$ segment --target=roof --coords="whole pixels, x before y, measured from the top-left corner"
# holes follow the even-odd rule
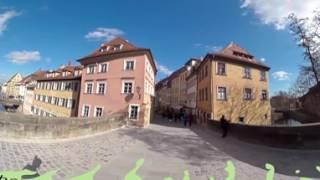
[[[268,70],[271,68],[267,66],[267,65],[258,60],[246,50],[238,45],[232,42],[228,45],[228,46],[221,50],[217,52],[213,53],[208,53],[215,57],[219,57],[223,58],[239,63],[243,63],[245,64],[257,66]]]
[[[81,70],[82,68],[82,66],[78,66],[68,65],[64,67],[54,71],[41,71],[44,73],[38,73],[38,74],[35,78],[35,80],[40,81],[44,81],[61,80],[70,80],[77,79],[81,78],[81,75],[78,75],[76,76],[73,74],[75,70]],[[66,76],[64,76],[61,74],[57,76],[53,77],[47,77],[46,74],[49,73],[62,72],[65,71],[71,72],[72,74]]]
[[[13,75],[6,83],[10,82],[11,81],[17,76],[21,76],[22,77],[20,73],[17,73]]]
[[[125,56],[129,54],[130,53],[138,52],[142,53],[146,53],[150,56],[151,60],[151,64],[152,64],[155,70],[156,73],[157,71],[157,70],[152,54],[150,49],[146,48],[140,48],[119,37],[103,44],[97,49],[92,53],[78,60],[81,63],[85,62],[83,61],[88,61],[92,60],[94,61],[98,60],[96,58],[108,56],[117,55]]]

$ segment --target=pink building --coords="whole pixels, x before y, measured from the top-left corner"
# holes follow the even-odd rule
[[[150,49],[143,48],[139,48],[128,42],[120,38],[118,38],[104,44],[91,54],[78,60],[84,67],[82,75],[79,108],[79,117],[101,117],[116,113],[125,113],[130,121],[139,126],[145,126],[149,124],[153,111],[155,84],[156,66]]]

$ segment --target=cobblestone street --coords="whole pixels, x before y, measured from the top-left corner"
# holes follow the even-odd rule
[[[225,179],[226,175],[224,169],[227,161],[230,160],[234,162],[236,169],[236,179],[244,180],[253,179],[261,180],[266,179],[267,172],[264,168],[265,163],[270,163],[274,165],[277,173],[275,179],[298,179],[294,175],[295,170],[300,170],[303,176],[316,177],[320,177],[315,169],[320,155],[320,151],[300,151],[282,150],[249,144],[240,141],[232,137],[222,139],[219,132],[213,132],[209,129],[197,127],[187,128],[182,128],[182,125],[173,123],[166,120],[158,119],[156,123],[145,129],[133,128],[125,128],[99,135],[70,141],[65,141],[49,143],[9,142],[1,141],[0,166],[0,170],[16,170],[21,169],[28,164],[31,164],[34,157],[37,156],[43,161],[40,167],[40,174],[52,170],[59,170],[54,179],[64,179],[85,173],[99,164],[103,167],[96,175],[96,179],[101,180],[122,180],[129,171],[135,166],[135,162],[141,158],[145,159],[144,165],[139,169],[138,174],[145,180],[162,180],[166,177],[170,176],[174,179],[183,179],[183,170],[189,170],[191,178],[191,180],[207,180],[210,175],[219,180]]]

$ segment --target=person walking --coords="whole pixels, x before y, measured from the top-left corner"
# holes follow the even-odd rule
[[[222,138],[225,138],[226,137],[228,132],[229,122],[226,120],[224,115],[223,114],[220,120],[220,124],[222,129]]]

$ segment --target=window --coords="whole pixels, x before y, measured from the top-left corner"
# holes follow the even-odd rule
[[[108,68],[107,64],[100,64],[100,68],[99,71],[100,73],[104,73],[107,72]]]
[[[95,65],[92,64],[88,66],[87,69],[87,74],[94,74],[95,70]]]
[[[226,89],[226,87],[218,87],[218,91],[217,98],[219,100],[227,100]]]
[[[72,86],[71,82],[66,82],[65,89],[65,90],[70,91],[72,87]]]
[[[219,62],[218,61],[217,70],[217,74],[220,75],[226,75],[226,67],[225,63]]]
[[[86,83],[86,87],[85,92],[87,94],[92,94],[93,86],[93,84],[91,83]]]
[[[90,107],[91,106],[85,105],[84,104],[83,109],[82,116],[85,117],[89,117]]]
[[[59,104],[59,98],[56,97],[54,103],[54,104],[58,106]]]
[[[266,81],[266,72],[264,71],[260,71],[260,80],[262,81]]]
[[[95,112],[95,117],[102,117],[103,113],[103,108],[101,107],[96,107]]]
[[[208,101],[208,88],[205,88],[205,100]]]
[[[263,100],[267,100],[268,99],[268,95],[267,90],[262,90],[261,93],[261,99]]]
[[[78,87],[78,83],[76,82],[75,81],[73,88],[74,91],[77,91]]]
[[[134,70],[134,66],[135,62],[132,60],[128,60],[126,61],[125,62],[125,70]]]
[[[62,85],[61,82],[58,82],[57,85],[57,90],[61,90]]]
[[[67,104],[67,108],[71,109],[72,108],[72,104],[73,100],[72,99],[68,99]]]
[[[245,67],[244,70],[244,78],[251,79],[251,69],[249,67]]]
[[[123,82],[122,93],[127,94],[132,94],[133,92],[133,82],[131,81],[125,81]]]
[[[96,93],[101,95],[105,94],[105,83],[98,82],[97,85],[97,92]]]
[[[253,96],[252,98],[252,89],[250,88],[245,88],[244,91],[244,99],[247,100],[252,100]]]
[[[130,105],[129,110],[129,119],[137,120],[138,119],[139,107],[138,105]]]

